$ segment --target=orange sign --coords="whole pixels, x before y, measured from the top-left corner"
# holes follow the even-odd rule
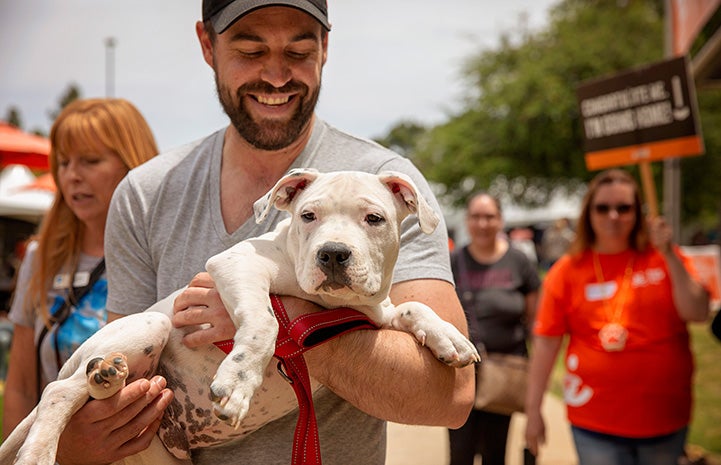
[[[662,160],[667,158],[685,156],[697,155],[704,152],[704,146],[701,137],[697,136],[690,136],[681,138],[613,149],[599,151],[586,154],[586,165],[589,170],[597,170],[612,166],[619,166],[644,162],[649,162]]]

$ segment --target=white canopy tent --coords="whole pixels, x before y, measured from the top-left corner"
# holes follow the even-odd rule
[[[504,225],[505,229],[520,227],[532,227],[538,230],[543,230],[558,219],[566,218],[574,225],[579,216],[582,200],[582,192],[572,195],[559,191],[551,195],[547,205],[532,207],[523,206],[510,202],[502,202]],[[443,210],[448,229],[453,231],[456,244],[463,245],[469,242],[465,224],[465,209],[445,206]]]
[[[503,204],[503,210],[504,222],[506,227],[526,226],[547,226],[552,223],[557,219],[568,218],[573,224],[580,214],[582,195],[570,196],[557,192],[552,195],[548,203],[542,206],[532,207],[526,207],[513,204]]]
[[[9,165],[0,172],[0,217],[13,218],[38,224],[42,217],[52,204],[54,197],[54,193],[46,189],[33,186],[36,178],[29,168],[23,165]]]

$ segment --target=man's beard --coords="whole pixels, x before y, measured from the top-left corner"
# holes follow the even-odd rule
[[[236,90],[237,107],[233,101],[230,89],[220,84],[216,73],[216,88],[220,102],[225,112],[229,116],[231,123],[242,137],[249,143],[256,148],[269,151],[279,150],[287,147],[297,140],[300,134],[309,122],[312,116],[319,97],[320,85],[309,95],[308,85],[294,81],[289,82],[281,88],[277,89],[269,84],[263,82],[247,83]],[[269,95],[291,92],[298,92],[294,98],[300,99],[299,105],[289,121],[281,121],[269,120],[255,121],[244,105],[243,95],[250,93],[257,93]]]

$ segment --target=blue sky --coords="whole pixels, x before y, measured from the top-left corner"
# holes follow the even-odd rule
[[[202,59],[193,28],[200,15],[200,0],[0,0],[0,119],[12,104],[20,109],[25,129],[49,129],[48,111],[57,108],[57,101],[70,83],[78,84],[85,98],[106,95],[106,38],[114,37],[114,95],[131,100],[148,119],[162,151],[203,136],[228,124],[215,95],[212,72]],[[548,9],[559,0],[329,0],[329,14],[333,27],[318,114],[333,125],[363,137],[379,137],[403,118],[433,125],[461,107],[459,97],[464,86],[459,74],[464,59],[479,50],[494,47],[501,33],[516,30],[523,16],[531,29],[545,25]]]

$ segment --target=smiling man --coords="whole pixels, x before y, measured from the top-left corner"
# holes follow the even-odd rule
[[[174,324],[179,327],[202,325],[207,329],[189,332],[183,341],[192,348],[232,338],[236,330],[203,267],[208,258],[249,237],[255,237],[272,229],[288,214],[273,210],[261,226],[252,221],[252,203],[263,195],[291,168],[314,168],[320,171],[359,170],[374,173],[386,170],[400,171],[411,177],[436,210],[440,210],[425,179],[408,160],[371,142],[345,133],[320,120],[314,112],[320,94],[322,70],[327,58],[330,25],[325,0],[203,0],[203,20],[195,25],[205,62],[214,70],[218,96],[231,125],[201,140],[160,155],[152,162],[130,173],[114,197],[107,228],[108,308],[119,316],[139,312],[180,287],[191,284],[176,300]],[[322,386],[314,395],[323,459],[326,464],[382,464],[385,460],[385,421],[454,427],[464,424],[474,397],[473,368],[453,369],[435,360],[430,351],[418,345],[410,335],[389,329],[349,333],[312,350],[305,355],[311,377]],[[181,392],[170,393],[162,377],[132,383],[111,399],[89,402],[72,420],[61,439],[59,463],[107,463],[144,449],[160,426],[160,418],[168,404],[174,414],[185,409]],[[433,235],[425,235],[411,218],[403,226],[402,244],[390,298],[396,304],[413,299],[427,304],[443,318],[467,333],[465,318],[452,283],[445,225],[439,225]],[[209,448],[205,438],[215,433],[199,423],[188,439],[194,464],[254,463],[288,465],[297,415],[293,390],[286,386],[285,395],[273,402],[288,404],[291,411],[250,434]],[[283,298],[289,317],[320,310],[308,302]],[[269,371],[260,390],[285,381],[275,372]],[[172,436],[167,415],[160,432],[161,439]]]

